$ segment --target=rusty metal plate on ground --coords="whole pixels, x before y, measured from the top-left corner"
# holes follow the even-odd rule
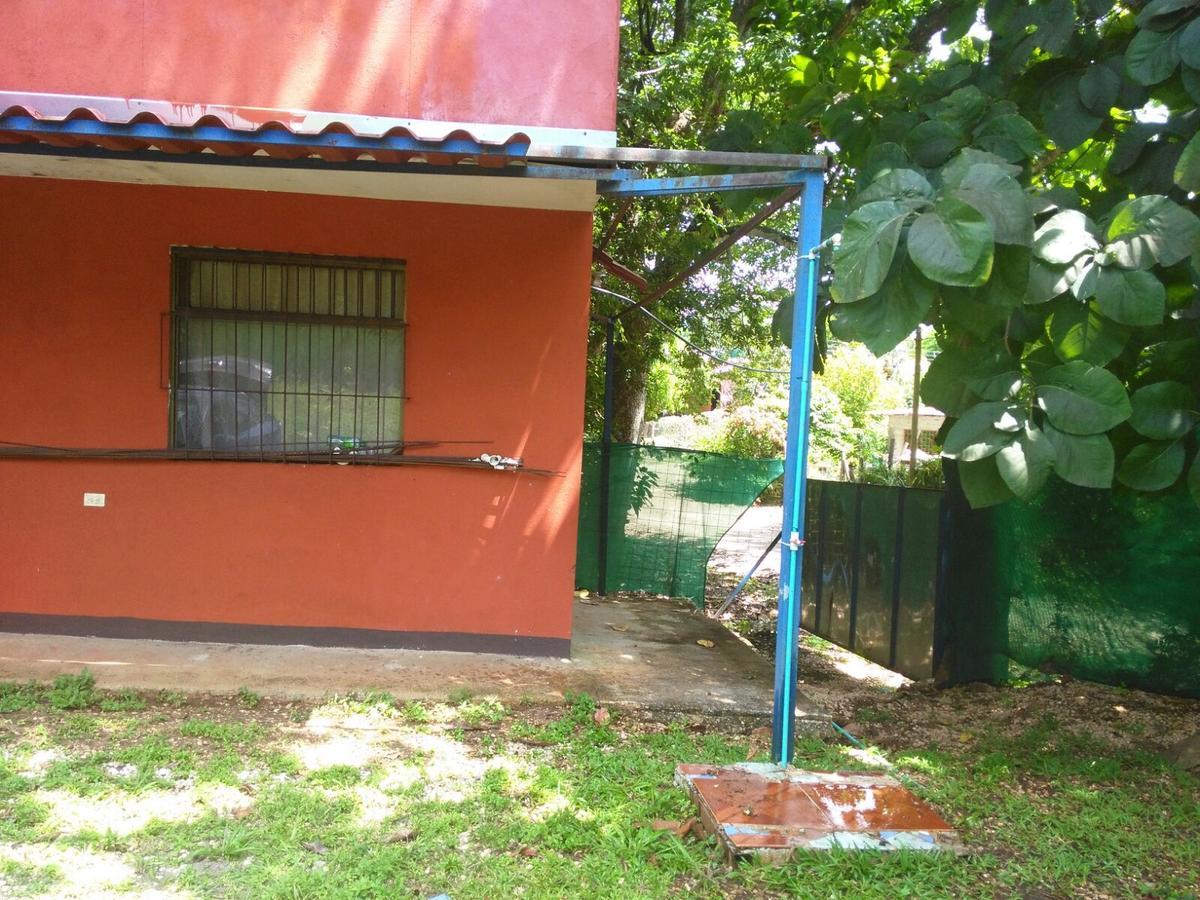
[[[691,793],[699,808],[701,824],[720,842],[730,860],[751,854],[784,859],[797,850],[851,849],[947,851],[961,853],[963,848],[955,832],[932,807],[912,794],[897,781],[886,776],[839,773],[816,773],[761,763],[746,763],[729,766],[682,765],[677,768],[677,782]]]

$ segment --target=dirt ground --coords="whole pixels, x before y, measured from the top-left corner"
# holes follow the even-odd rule
[[[1073,679],[1068,676],[1052,676],[1018,689],[976,683],[941,690],[928,683],[913,683],[907,678],[806,633],[802,636],[799,666],[800,690],[818,707],[861,740],[882,747],[955,745],[968,742],[986,731],[1013,735],[1050,718],[1068,732],[1089,735],[1115,746],[1160,751],[1200,730],[1200,700],[1165,696]],[[771,572],[755,578],[720,621],[770,659],[774,653],[777,575]],[[739,579],[729,564],[709,567],[708,610],[712,615]]]

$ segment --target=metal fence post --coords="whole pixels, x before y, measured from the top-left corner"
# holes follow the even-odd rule
[[[810,392],[812,376],[819,263],[817,248],[821,239],[823,191],[823,174],[811,173],[805,177],[798,242],[798,257],[792,333],[788,423],[785,465],[784,502],[775,666],[775,687],[772,732],[772,759],[779,764],[790,764],[794,751],[798,645],[801,603],[801,571],[804,540],[806,479],[809,437]]]
[[[599,478],[599,490],[597,548],[597,590],[600,595],[607,594],[607,575],[611,482],[612,423],[614,411],[615,321],[610,315],[605,322],[605,349],[604,400]]]

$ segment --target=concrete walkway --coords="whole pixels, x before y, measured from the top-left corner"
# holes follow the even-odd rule
[[[0,680],[50,680],[60,673],[89,668],[100,687],[228,693],[244,686],[262,694],[284,697],[319,697],[334,693],[378,689],[402,699],[443,699],[458,688],[507,700],[558,701],[568,692],[585,692],[605,703],[697,713],[726,713],[754,717],[771,715],[773,665],[730,632],[684,603],[662,599],[576,600],[572,658],[568,660],[465,653],[247,645],[0,634]],[[801,697],[801,715],[824,717]]]

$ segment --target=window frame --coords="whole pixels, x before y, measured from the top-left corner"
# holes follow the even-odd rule
[[[407,401],[407,265],[404,259],[234,249],[173,244],[170,249],[170,306],[166,331],[169,365],[167,376],[167,448],[184,454],[185,458],[256,462],[304,461],[311,458],[322,461],[331,456],[350,462],[354,456],[340,457],[331,445],[327,452],[310,447],[301,451],[267,449],[262,446],[219,450],[181,446],[177,442],[175,407],[179,390],[178,377],[183,342],[180,338],[182,322],[188,319],[292,324],[300,326],[325,326],[395,330],[401,333],[400,371],[399,375],[401,414],[398,441],[403,448],[404,419],[403,408]],[[243,263],[262,265],[301,266],[346,270],[386,271],[400,276],[400,286],[393,299],[394,315],[390,317],[191,306],[190,276],[192,262]],[[378,453],[359,457],[365,462]]]

